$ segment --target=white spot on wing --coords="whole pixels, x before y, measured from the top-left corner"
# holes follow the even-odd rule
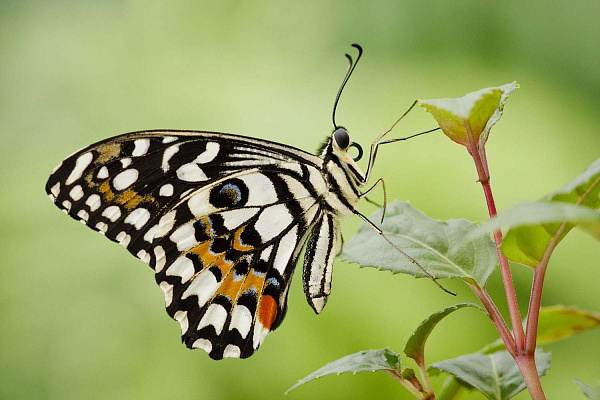
[[[237,304],[233,309],[231,321],[229,326],[229,330],[237,329],[244,340],[251,328],[253,317],[249,310],[246,306],[241,305]]]
[[[120,160],[121,163],[123,168],[126,168],[131,164],[132,160],[131,158],[124,158]]]
[[[198,306],[203,307],[208,300],[208,299],[212,298],[218,287],[218,283],[213,273],[208,270],[204,270],[199,276],[195,278],[186,290],[182,295],[182,300],[190,296],[195,295],[198,297]]]
[[[186,333],[188,329],[188,324],[187,311],[177,311],[174,315],[174,319],[180,323],[182,335]]]
[[[71,172],[65,183],[66,185],[70,185],[82,176],[83,172],[91,162],[93,158],[92,152],[87,152],[78,157],[76,161],[74,169]]]
[[[116,237],[116,239],[122,246],[127,247],[130,242],[131,238],[132,237],[125,232],[126,231],[121,231]]]
[[[166,261],[166,255],[164,249],[160,246],[158,246],[154,248],[155,261],[155,266],[154,268],[156,273],[159,273],[164,268]]]
[[[67,200],[63,201],[62,205],[67,212],[70,211],[71,207],[71,202]]]
[[[144,240],[150,243],[152,242],[158,229],[158,224],[157,224],[153,226],[144,234]]]
[[[155,234],[155,238],[159,238],[164,236],[171,231],[174,225],[175,221],[176,212],[177,211],[173,210],[163,216],[158,223],[159,227]]]
[[[102,216],[106,217],[108,219],[112,222],[115,222],[121,215],[121,211],[119,207],[114,205],[108,207],[102,212]]]
[[[95,211],[99,208],[101,204],[101,200],[100,196],[96,194],[91,194],[88,198],[85,203],[85,204],[89,206],[90,210],[90,211],[94,212]]]
[[[192,347],[202,349],[209,353],[212,351],[212,343],[208,340],[203,338],[199,338],[193,343]]]
[[[134,141],[134,143],[135,147],[133,153],[132,151],[132,156],[137,157],[144,155],[148,151],[150,144],[150,143],[149,139],[139,139]]]
[[[233,230],[234,228],[238,227],[246,222],[255,215],[259,212],[260,208],[242,208],[240,209],[225,211],[219,214],[223,217],[223,223],[225,227],[229,230]]]
[[[137,208],[127,215],[124,221],[126,223],[132,224],[138,231],[141,227],[147,223],[151,216],[150,212],[144,208]]]
[[[200,321],[196,330],[200,330],[208,325],[212,325],[215,329],[216,335],[220,335],[227,317],[227,312],[224,307],[219,304],[213,303],[209,307],[203,317]]]
[[[80,210],[77,214],[77,215],[83,222],[87,222],[87,221],[89,218],[89,214],[84,210]]]
[[[106,233],[108,229],[108,225],[102,222],[98,222],[96,225],[96,227],[100,233],[104,234]]]
[[[81,186],[79,185],[75,185],[71,190],[69,194],[72,199],[76,201],[80,200],[83,196],[83,194],[84,194]]]
[[[194,266],[192,261],[188,258],[184,256],[181,256],[172,263],[166,271],[166,274],[172,276],[181,276],[182,282],[186,282],[194,275]]]
[[[266,336],[269,332],[269,330],[264,327],[257,318],[255,324],[253,338],[253,347],[255,350],[259,348],[260,345],[263,341]]]
[[[151,257],[145,250],[141,250],[137,253],[137,257],[149,265]]]
[[[166,307],[170,306],[170,305],[172,301],[172,292],[173,286],[167,282],[164,281],[159,284],[159,286],[163,291],[165,295],[165,303]]]
[[[188,206],[193,215],[198,218],[205,216],[217,211],[217,208],[213,207],[209,202],[209,190],[201,190],[190,197],[188,201]]]
[[[189,182],[193,182],[204,181],[208,180],[208,178],[201,168],[197,164],[193,163],[187,163],[178,168],[176,172],[178,178],[184,181]]]
[[[50,190],[51,193],[54,197],[55,200],[59,195],[60,193],[60,182],[57,182]]]
[[[177,153],[179,149],[179,145],[177,144],[178,145],[173,145],[169,147],[164,151],[163,155],[161,168],[162,168],[165,173],[169,170],[169,162],[173,155]]]
[[[134,169],[128,169],[121,172],[113,178],[113,185],[115,189],[120,191],[125,189],[132,185],[138,178],[139,174],[138,170]]]
[[[173,242],[175,243],[179,251],[185,251],[190,249],[197,245],[198,243],[195,238],[195,230],[193,226],[193,220],[181,226],[174,231],[169,238]]]
[[[165,136],[161,142],[165,144],[173,142],[177,140],[177,137],[169,136]]]
[[[109,174],[109,172],[106,166],[102,166],[104,167],[101,167],[97,175],[97,178],[101,179],[105,179],[108,178]]]
[[[269,261],[269,258],[274,246],[272,245],[262,251],[260,257],[263,261]]]
[[[220,147],[219,143],[215,142],[208,142],[205,151],[198,156],[195,161],[197,163],[204,164],[213,161],[214,159],[218,154]]]
[[[174,192],[174,188],[172,184],[165,184],[160,188],[159,193],[160,196],[167,197],[172,196]]]
[[[195,182],[208,180],[208,178],[202,169],[197,164],[205,164],[211,162],[218,154],[220,147],[218,143],[214,142],[208,142],[205,151],[198,155],[194,161],[183,165],[178,169],[176,173],[179,179],[189,182]]]
[[[275,257],[273,266],[283,275],[286,267],[295,249],[297,242],[297,232],[298,228],[295,224],[290,230],[281,240]]]
[[[293,220],[293,218],[284,204],[276,204],[265,209],[261,212],[255,224],[255,229],[260,235],[263,242],[267,241],[278,235],[283,230],[289,226]]]
[[[241,351],[239,347],[235,345],[231,344],[228,344],[225,348],[223,352],[223,358],[239,358],[241,353]]]
[[[245,206],[263,206],[267,204],[277,203],[279,199],[272,182],[268,177],[260,173],[248,174],[250,175],[239,177],[249,189],[248,200]]]

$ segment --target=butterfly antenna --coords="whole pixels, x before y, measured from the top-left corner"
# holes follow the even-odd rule
[[[332,116],[334,127],[336,130],[338,127],[335,121],[335,116],[337,105],[341,96],[343,90],[346,84],[354,70],[363,53],[363,50],[361,46],[357,44],[352,44],[352,48],[353,47],[357,48],[359,52],[355,62],[349,54],[345,54],[346,58],[348,59],[349,63],[344,79],[338,92],[334,104]]]

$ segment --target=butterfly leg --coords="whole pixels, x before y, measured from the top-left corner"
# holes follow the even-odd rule
[[[370,188],[359,196],[359,199],[366,198],[367,195],[372,191],[373,191],[378,184],[381,183],[383,190],[383,210],[381,219],[381,223],[383,223],[387,204],[387,194],[385,184],[383,178],[379,178],[371,188]]]
[[[409,108],[393,123],[391,127],[382,133],[375,139],[371,145],[369,160],[364,182],[367,182],[370,176],[372,169],[373,168],[379,145],[387,144],[405,140],[441,129],[440,127],[436,128],[405,137],[381,141],[385,135],[387,135],[414,107],[417,103],[416,99]]]
[[[428,272],[414,259],[401,249],[386,236],[380,228],[379,228],[365,216],[358,211],[354,211],[354,214],[358,216],[373,229],[394,249],[401,254],[417,267],[439,287],[444,291],[456,297],[456,294],[450,291],[445,288]]]

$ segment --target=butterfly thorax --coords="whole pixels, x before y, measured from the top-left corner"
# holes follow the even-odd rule
[[[322,148],[320,156],[323,160],[323,168],[322,172],[328,191],[323,197],[323,206],[335,214],[341,216],[349,216],[353,214],[360,196],[360,189],[365,183],[365,176],[356,163],[350,156],[345,149],[341,149],[331,137]]]

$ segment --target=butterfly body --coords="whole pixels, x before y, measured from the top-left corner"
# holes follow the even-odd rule
[[[355,213],[366,178],[346,150],[353,145],[345,129],[339,127],[322,147],[318,156],[281,144],[224,133],[186,131],[147,131],[124,134],[89,146],[65,159],[54,171],[47,182],[46,190],[52,200],[66,213],[123,246],[154,269],[157,283],[163,291],[168,314],[180,323],[183,342],[190,348],[203,348],[214,360],[229,357],[247,358],[256,351],[268,333],[280,325],[285,315],[289,285],[303,246],[307,243],[302,275],[305,293],[310,306],[320,314],[330,293],[333,260],[341,244],[339,220]]]

